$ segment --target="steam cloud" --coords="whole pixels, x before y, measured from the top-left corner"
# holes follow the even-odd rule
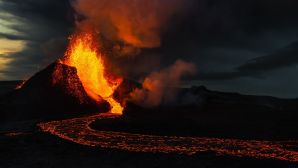
[[[193,74],[196,72],[196,68],[194,64],[182,61],[183,60],[177,60],[173,65],[169,67],[158,72],[154,72],[152,73],[147,77],[145,79],[142,85],[142,89],[136,89],[130,94],[132,101],[140,105],[147,107],[152,107],[160,105],[162,103],[167,103],[173,101],[175,98],[176,93],[176,89],[180,82],[182,76],[185,75],[189,74]]]
[[[161,32],[170,17],[183,10],[187,6],[183,0],[77,0],[72,3],[75,9],[75,11],[87,18],[77,24],[82,28],[91,26],[98,29],[107,38],[114,41],[116,40],[121,41],[129,45],[140,48],[150,48],[159,47],[161,42],[160,37]]]

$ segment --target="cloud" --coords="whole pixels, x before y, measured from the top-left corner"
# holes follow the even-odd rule
[[[298,64],[298,42],[295,42],[271,54],[264,56],[259,57],[252,59],[230,71],[226,72],[217,72],[201,74],[199,79],[206,80],[228,80],[245,77],[263,77],[269,72],[285,68],[290,68],[288,67],[294,66]]]
[[[2,80],[6,78],[5,74],[8,73],[3,70],[7,67],[7,65],[11,60],[4,54],[0,54],[0,63],[1,67],[0,72],[0,81],[2,78]]]
[[[295,42],[286,47],[281,49],[275,53],[265,56],[260,57],[250,60],[246,63],[238,67],[238,71],[245,72],[253,71],[258,72],[263,72],[275,70],[291,66],[298,64],[298,42]]]
[[[52,43],[56,39],[64,39],[65,40],[71,31],[72,23],[72,10],[68,0],[45,0],[41,1],[35,0],[1,0],[0,7],[1,10],[0,15],[0,26],[0,39],[6,39],[12,41],[21,41],[24,43],[24,47],[19,51],[15,52],[11,52],[6,56],[10,58],[10,62],[6,66],[1,68],[5,80],[11,80],[27,78],[62,55],[60,48],[65,46],[66,40],[63,44],[62,40],[57,43]],[[51,53],[45,47],[58,50]]]

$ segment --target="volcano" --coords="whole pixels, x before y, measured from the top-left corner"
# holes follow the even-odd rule
[[[101,98],[101,103],[97,103],[88,96],[77,74],[76,68],[68,66],[57,61],[58,62],[53,63],[33,76],[19,89],[17,89],[8,94],[2,101],[6,108],[5,109],[9,112],[6,117],[20,119],[32,119],[36,118],[43,119],[71,116],[82,114],[82,110],[87,113],[108,111],[110,107],[108,102],[102,99]]]
[[[1,101],[5,108],[4,118],[11,118],[19,120],[32,119],[43,119],[59,118],[67,116],[83,115],[95,112],[109,112],[121,115],[124,108],[125,100],[127,96],[138,84],[117,76],[110,74],[106,68],[107,63],[105,54],[100,51],[101,47],[94,33],[88,32],[79,32],[70,37],[70,44],[64,56],[55,62],[33,76],[28,80],[18,85],[14,91],[10,93]]]

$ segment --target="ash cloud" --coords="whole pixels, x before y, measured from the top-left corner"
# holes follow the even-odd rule
[[[167,24],[168,20],[176,14],[186,10],[189,3],[182,0],[112,0],[77,0],[72,3],[77,12],[87,18],[77,24],[81,29],[93,27],[97,29],[106,36],[105,37],[113,41],[117,40],[139,48],[150,48],[159,47],[161,43],[160,35]]]

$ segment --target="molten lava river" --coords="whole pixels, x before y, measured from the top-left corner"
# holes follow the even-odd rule
[[[196,137],[163,136],[136,134],[123,132],[105,131],[94,130],[88,126],[96,120],[121,117],[120,115],[111,113],[105,113],[87,117],[77,118],[59,121],[55,121],[44,123],[40,123],[39,126],[44,132],[48,132],[59,137],[79,144],[97,147],[125,150],[134,152],[173,153],[191,155],[206,151],[212,151],[219,155],[229,155],[241,157],[251,157],[256,158],[286,160],[284,161],[298,162],[298,151],[289,150],[294,146],[298,146],[297,142],[291,141],[283,141],[275,142],[267,141],[249,140],[227,139]]]
[[[241,157],[249,157],[265,159],[274,159],[294,162],[298,162],[298,152],[291,149],[298,145],[296,141],[278,141],[274,142],[270,141],[227,139],[196,137],[164,136],[137,134],[125,132],[105,131],[93,130],[89,125],[96,120],[107,119],[113,119],[121,117],[123,108],[112,96],[115,90],[123,80],[119,78],[111,80],[105,77],[105,70],[102,56],[93,46],[92,41],[92,35],[88,34],[82,34],[71,38],[71,44],[63,60],[63,63],[77,68],[77,73],[88,95],[96,101],[100,101],[101,97],[111,104],[111,112],[85,117],[42,123],[38,125],[42,131],[50,133],[59,137],[82,145],[86,145],[96,147],[117,149],[130,151],[134,152],[173,153],[191,155],[206,151],[212,151],[219,155],[229,155]]]

